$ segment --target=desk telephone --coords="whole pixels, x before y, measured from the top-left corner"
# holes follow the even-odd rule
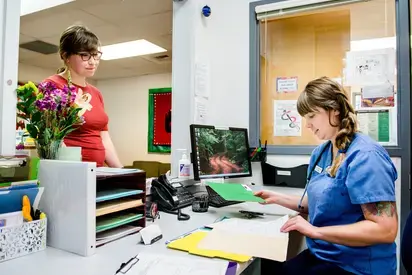
[[[178,220],[187,220],[191,217],[189,215],[181,213],[181,209],[188,206],[192,205],[194,200],[194,196],[180,183],[170,183],[165,175],[161,175],[158,179],[153,179],[152,182],[151,189],[152,201],[157,202],[159,210],[167,213],[174,214],[178,215]]]

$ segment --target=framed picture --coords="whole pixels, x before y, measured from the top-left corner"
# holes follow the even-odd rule
[[[171,88],[158,88],[156,89],[149,89],[149,104],[148,125],[149,123],[148,132],[148,152],[155,153],[171,153],[171,128],[172,96],[172,92]]]

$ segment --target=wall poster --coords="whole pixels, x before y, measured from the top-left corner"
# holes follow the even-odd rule
[[[149,123],[148,132],[148,152],[159,153],[171,153],[171,123],[172,101],[171,88],[160,88],[156,89],[149,89],[149,104],[148,125]]]

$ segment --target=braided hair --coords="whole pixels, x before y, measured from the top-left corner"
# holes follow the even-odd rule
[[[306,86],[304,90],[300,95],[297,102],[297,110],[302,117],[309,113],[314,112],[319,108],[321,108],[329,112],[332,111],[339,111],[339,120],[338,124],[334,124],[331,120],[331,116],[329,116],[329,124],[334,127],[338,127],[339,131],[335,140],[335,144],[338,149],[339,154],[333,161],[330,172],[330,175],[334,177],[338,170],[346,155],[345,154],[355,134],[358,130],[358,124],[354,109],[350,102],[346,92],[340,84],[333,80],[327,77],[320,77],[320,78],[310,81]]]

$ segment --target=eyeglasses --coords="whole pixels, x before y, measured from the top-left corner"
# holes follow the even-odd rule
[[[102,54],[103,53],[99,51],[95,53],[91,53],[85,52],[77,53],[81,58],[84,61],[89,61],[91,58],[92,56],[95,61],[99,61],[101,58]]]

